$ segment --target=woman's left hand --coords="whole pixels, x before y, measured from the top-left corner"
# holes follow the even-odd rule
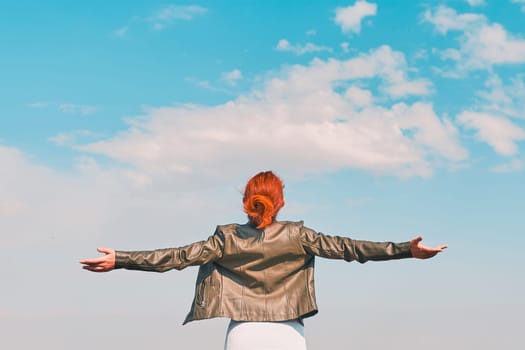
[[[424,246],[421,242],[423,238],[420,236],[413,238],[410,242],[410,248],[412,256],[416,258],[423,259],[431,258],[448,247],[445,244],[435,248]]]
[[[98,251],[105,254],[105,255],[97,258],[80,260],[80,263],[84,265],[83,268],[90,271],[97,272],[107,272],[113,270],[115,266],[115,262],[116,258],[115,254],[115,250],[107,248],[97,248]]]

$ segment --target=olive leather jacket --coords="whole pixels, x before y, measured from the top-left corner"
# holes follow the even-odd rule
[[[227,317],[237,321],[281,321],[308,317],[317,313],[314,283],[314,256],[332,259],[341,259],[363,263],[369,260],[385,260],[406,258],[411,257],[410,243],[374,242],[354,240],[346,237],[330,236],[317,232],[304,226],[302,222],[276,221],[263,229],[257,229],[248,224],[234,224],[218,226],[214,234],[204,241],[196,242],[183,247],[134,252],[116,251],[116,268],[162,272],[172,269],[180,270],[188,266],[200,265],[196,283],[195,294],[191,309],[184,322],[217,317]]]

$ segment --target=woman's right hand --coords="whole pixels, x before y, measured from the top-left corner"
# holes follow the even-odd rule
[[[85,259],[80,261],[81,264],[84,264],[83,268],[95,272],[107,272],[113,270],[115,266],[115,252],[113,249],[105,248],[97,248],[98,251],[105,254],[104,256],[96,258],[90,259]]]

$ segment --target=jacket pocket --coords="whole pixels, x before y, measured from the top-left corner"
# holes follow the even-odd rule
[[[205,280],[203,280],[197,285],[196,292],[195,301],[197,305],[201,307],[205,307],[206,306],[205,295]]]

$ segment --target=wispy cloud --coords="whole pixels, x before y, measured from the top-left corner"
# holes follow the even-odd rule
[[[478,6],[482,6],[486,4],[485,1],[486,0],[466,0],[469,5],[474,7]]]
[[[33,103],[29,103],[28,106],[34,108],[51,108],[49,107],[55,108],[60,111],[64,113],[73,114],[90,115],[96,113],[99,109],[99,107],[92,105],[88,105],[69,103],[44,102],[43,102],[35,102]]]
[[[306,35],[309,36],[315,36],[317,33],[318,32],[314,29],[308,29],[310,30],[306,31]]]
[[[428,58],[428,51],[425,49],[418,49],[412,56],[412,58],[415,60],[427,60]]]
[[[123,38],[127,37],[132,27],[139,25],[145,25],[150,26],[154,29],[160,31],[165,29],[177,21],[190,21],[195,19],[208,13],[208,8],[198,5],[169,5],[159,9],[149,16],[135,16],[130,19],[127,24],[116,29],[112,33],[113,36],[117,38]]]
[[[238,81],[242,79],[243,77],[242,72],[238,69],[234,69],[234,70],[222,73],[221,75],[221,79],[230,85],[236,85]]]
[[[304,45],[297,44],[293,46],[289,41],[285,39],[281,39],[278,43],[275,48],[278,51],[287,52],[291,52],[297,55],[303,55],[309,53],[321,52],[325,51],[326,52],[333,52],[332,48],[324,46],[319,46],[315,44],[309,42]]]
[[[493,172],[504,173],[518,172],[524,169],[525,167],[525,160],[523,159],[514,159],[509,162],[498,165],[491,168],[489,169]]]
[[[126,36],[129,30],[129,26],[124,26],[117,29],[113,32],[114,36],[121,38],[127,37]]]
[[[161,30],[176,21],[182,20],[187,21],[192,20],[197,17],[205,14],[209,11],[207,8],[197,5],[189,5],[185,6],[177,5],[170,5],[161,9],[154,14],[149,19],[153,26],[157,30]]]
[[[187,77],[186,76],[185,81],[197,87],[211,91],[223,93],[229,95],[233,95],[233,92],[229,90],[215,85],[211,82],[208,80],[204,80],[193,77]]]
[[[479,103],[479,108],[488,112],[515,118],[525,119],[525,75],[521,74],[518,75],[505,82],[496,74],[492,74],[485,83],[485,88],[477,92],[477,95],[482,99]]]
[[[75,130],[73,131],[60,133],[47,139],[56,145],[63,146],[67,146],[74,147],[77,143],[82,142],[92,142],[94,138],[99,138],[103,135],[92,132],[88,130]]]
[[[63,112],[66,113],[76,114],[87,115],[93,114],[97,111],[97,107],[96,106],[88,105],[83,105],[68,103],[58,104],[58,109]]]
[[[335,23],[339,25],[344,33],[359,33],[361,30],[361,24],[364,18],[370,16],[375,16],[377,12],[377,4],[364,1],[356,1],[356,4],[346,7],[339,7],[335,9],[336,14],[335,19]]]
[[[50,106],[54,104],[53,102],[32,102],[34,103],[29,103],[28,106],[34,108],[45,108]]]

